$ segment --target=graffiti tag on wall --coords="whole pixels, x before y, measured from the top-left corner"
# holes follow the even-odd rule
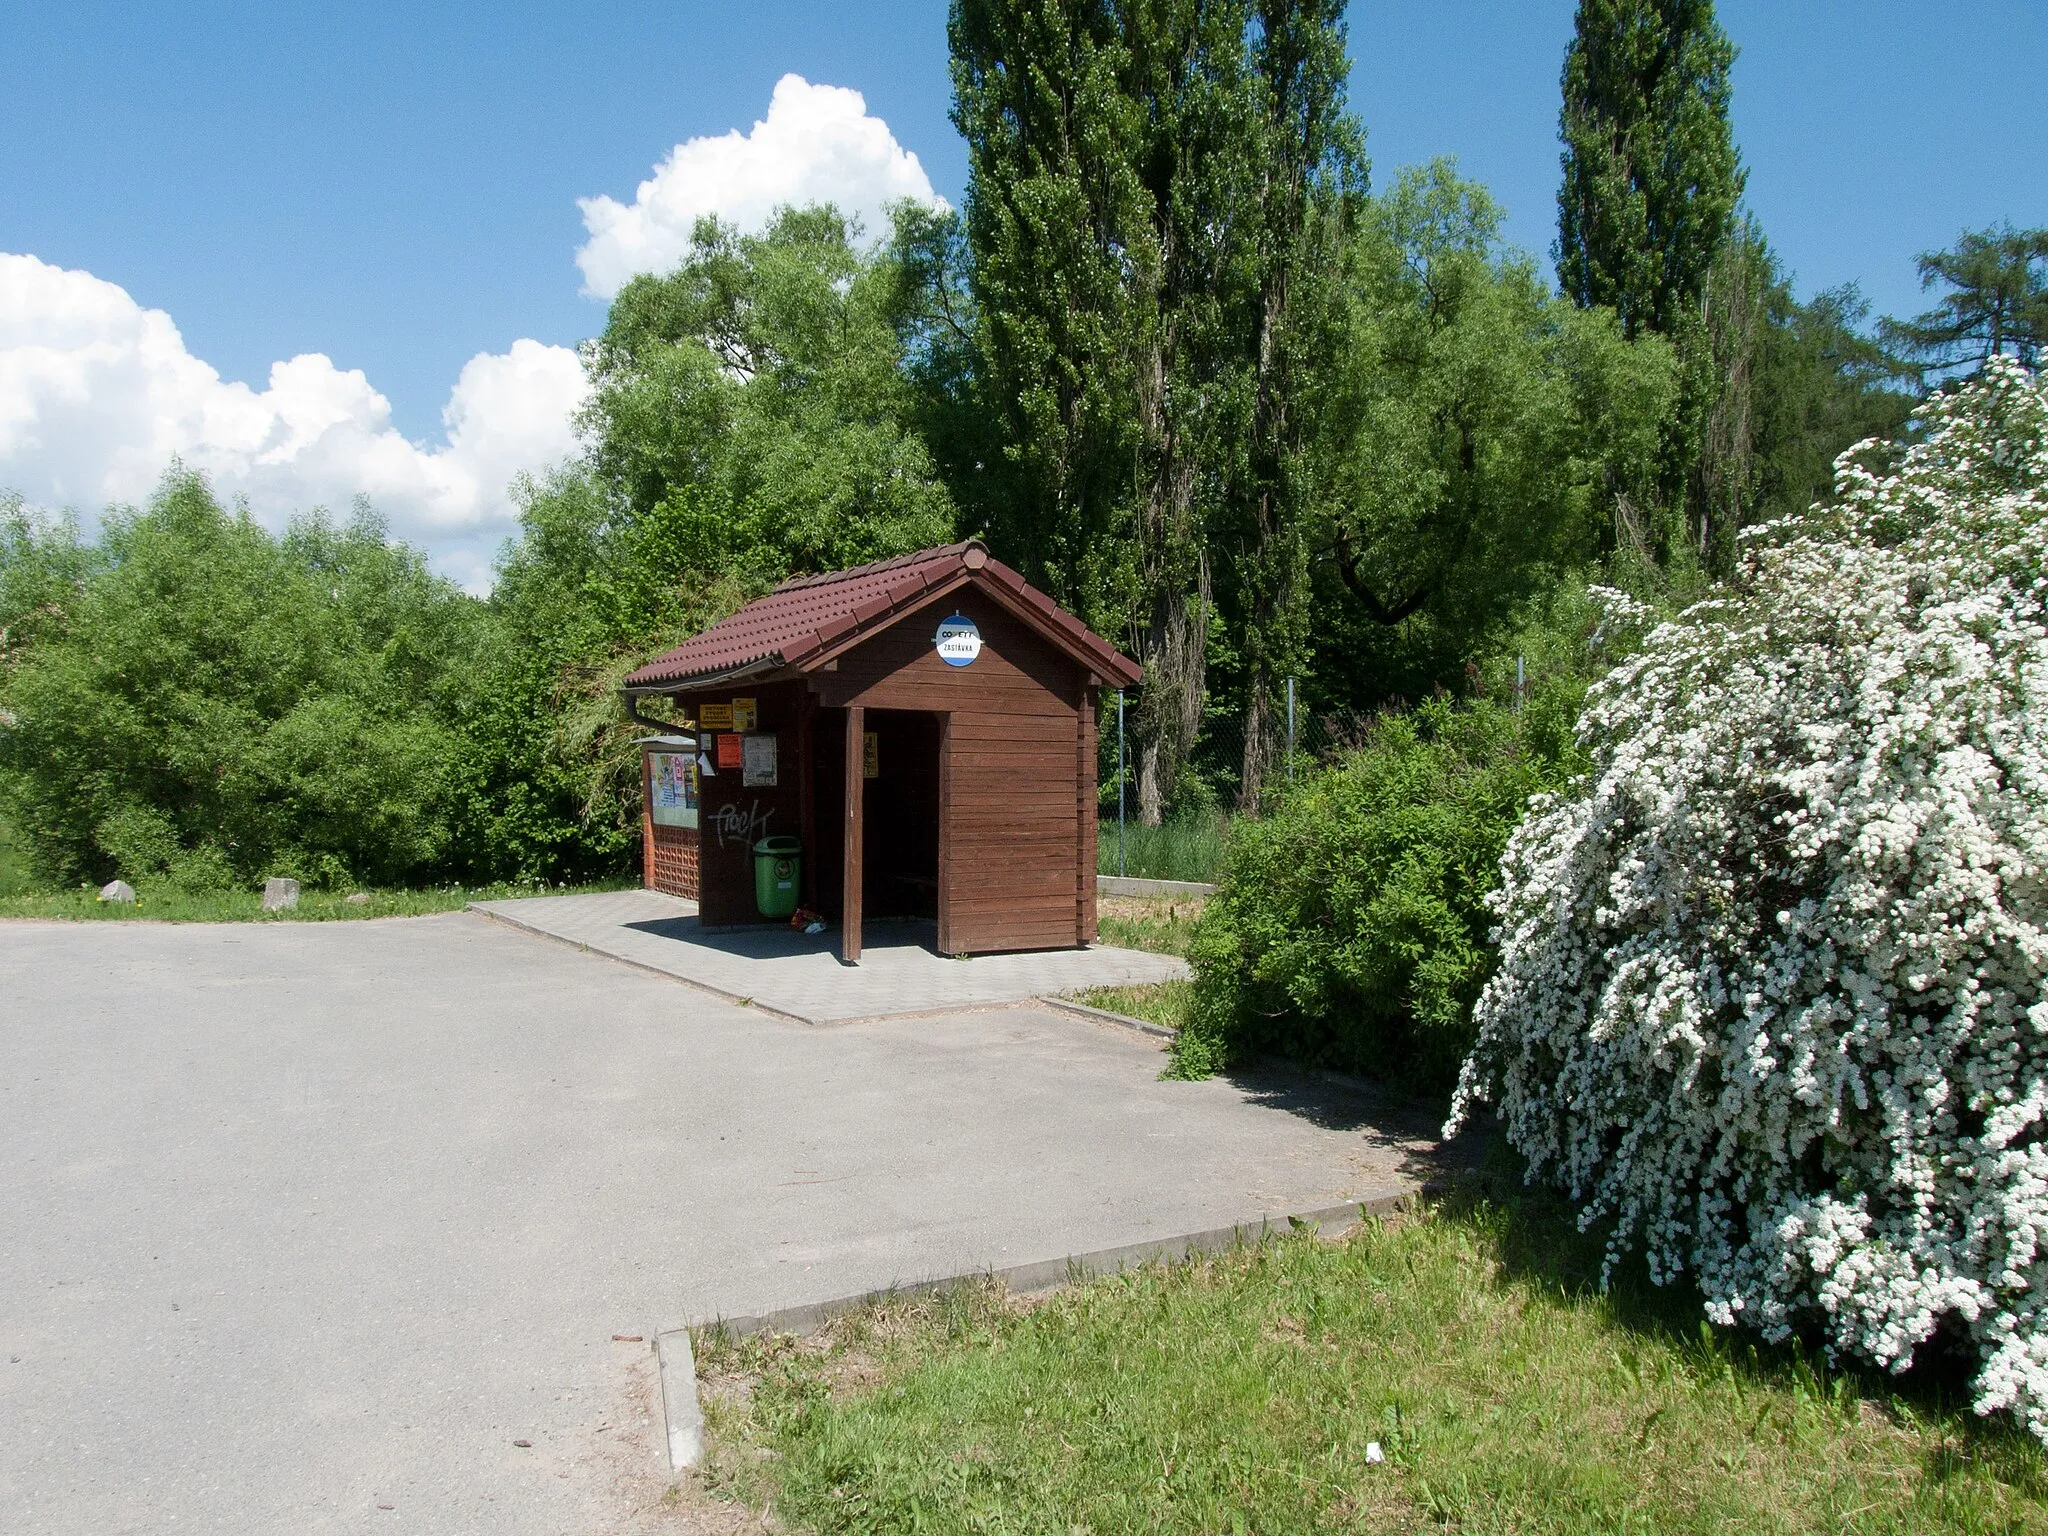
[[[736,840],[749,847],[756,839],[765,834],[774,814],[772,809],[763,811],[757,798],[743,809],[738,803],[729,803],[719,807],[712,815],[712,825],[718,846],[721,850],[731,841]]]

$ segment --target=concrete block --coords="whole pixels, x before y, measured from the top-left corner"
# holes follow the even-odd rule
[[[660,1383],[666,1422],[669,1459],[672,1470],[681,1471],[697,1466],[702,1459],[704,1447],[704,1423],[697,1388],[693,1352],[687,1328],[661,1333],[657,1338]]]
[[[1098,875],[1098,895],[1107,896],[1169,898],[1205,897],[1214,893],[1219,887],[1206,883]]]
[[[301,891],[300,881],[283,877],[269,877],[266,881],[263,895],[262,906],[264,911],[277,911],[294,909],[298,905]]]

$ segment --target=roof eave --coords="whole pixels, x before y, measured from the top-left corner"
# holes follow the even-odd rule
[[[667,695],[735,681],[739,681],[782,670],[785,664],[781,652],[747,662],[704,672],[687,674],[673,678],[636,684],[629,681],[621,686],[620,693],[633,696]]]

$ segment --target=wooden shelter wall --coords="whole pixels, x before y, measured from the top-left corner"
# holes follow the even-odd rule
[[[941,950],[964,953],[1063,947],[1093,938],[1093,725],[1087,677],[1076,663],[988,594],[969,587],[923,607],[839,658],[835,670],[812,675],[827,705],[937,711],[949,717],[940,752],[945,804],[941,833]],[[968,667],[948,666],[931,644],[939,623],[957,610],[973,620],[983,637],[983,651]]]
[[[778,782],[774,787],[745,785],[740,767],[723,768],[699,781],[699,917],[709,928],[763,923],[755,903],[751,845],[760,838],[777,835],[802,836],[804,690],[800,684],[785,684],[741,685],[684,695],[693,714],[706,703],[728,703],[734,698],[755,698],[759,709],[758,731],[778,736]],[[715,752],[715,732],[705,732],[706,750]]]

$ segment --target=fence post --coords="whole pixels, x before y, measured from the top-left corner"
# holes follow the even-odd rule
[[[1125,809],[1126,787],[1124,710],[1125,700],[1124,690],[1120,688],[1117,692],[1118,793],[1118,874],[1121,879],[1125,874]]]
[[[1521,710],[1523,705],[1525,690],[1525,671],[1524,658],[1523,654],[1518,654],[1516,665],[1515,698],[1515,708],[1518,714]]]
[[[1295,771],[1294,761],[1296,749],[1296,679],[1290,676],[1287,682],[1287,749],[1288,775],[1291,782],[1294,777]]]

